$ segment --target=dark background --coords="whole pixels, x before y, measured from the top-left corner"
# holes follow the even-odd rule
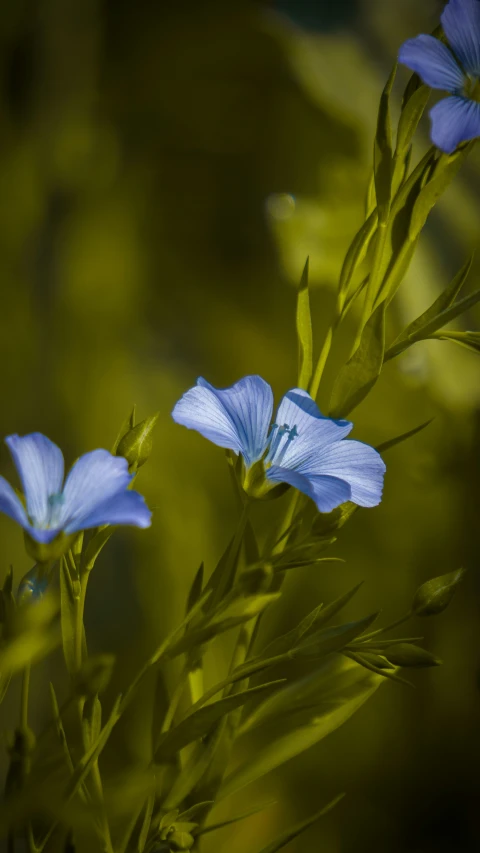
[[[160,409],[155,450],[138,483],[155,512],[150,532],[121,531],[101,556],[92,578],[86,616],[90,648],[118,654],[114,688],[121,689],[134,669],[181,615],[186,592],[201,558],[211,570],[236,521],[222,452],[172,423],[168,414],[177,398],[200,375],[225,386],[247,373],[261,373],[279,394],[295,383],[294,292],[306,255],[310,254],[317,346],[327,325],[342,257],[361,220],[379,95],[403,39],[435,28],[442,5],[434,0],[356,0],[255,2],[49,0],[0,4],[0,289],[1,434],[42,430],[61,445],[69,461],[92,447],[109,446],[134,401],[141,417]],[[316,601],[329,601],[363,578],[366,582],[349,612],[354,619],[381,607],[388,621],[408,609],[413,592],[423,580],[463,565],[471,569],[448,613],[413,628],[445,662],[441,668],[412,675],[416,690],[388,683],[343,729],[224,807],[236,812],[271,793],[279,805],[212,841],[211,850],[250,851],[342,790],[348,792],[343,804],[291,848],[297,852],[320,848],[327,853],[470,853],[479,846],[479,641],[478,520],[480,368],[476,356],[446,343],[429,342],[389,366],[368,402],[355,413],[355,436],[375,444],[435,416],[430,428],[389,455],[384,501],[378,509],[357,514],[342,532],[335,552],[348,560],[321,570],[300,570],[290,581],[288,599],[271,630],[286,629]],[[479,157],[470,160],[429,224],[394,309],[397,329],[429,304],[479,241]],[[146,688],[107,758],[113,768],[146,755],[151,698]],[[2,572],[13,562],[17,579],[30,568],[18,529],[1,517]],[[48,715],[44,678],[61,674],[59,657],[33,672],[38,725]],[[335,350],[319,400],[327,401],[332,378],[347,350],[349,327]],[[2,729],[15,727],[19,686],[14,683],[2,709]],[[210,660],[210,679],[218,677],[225,658],[220,652]],[[1,474],[14,476],[7,449],[0,449]],[[418,157],[429,139],[425,121],[415,150]],[[276,510],[258,508],[260,526]],[[480,264],[476,259],[468,286],[474,289]],[[408,74],[400,70],[397,103]],[[469,329],[479,324],[478,312],[466,320]]]

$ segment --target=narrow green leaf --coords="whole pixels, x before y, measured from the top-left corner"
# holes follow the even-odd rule
[[[281,593],[273,593],[261,595],[241,596],[226,606],[221,606],[203,623],[192,629],[176,643],[169,648],[167,655],[171,658],[183,653],[198,650],[205,644],[221,634],[244,623],[257,616],[271,604],[279,599]]]
[[[385,221],[388,215],[391,197],[392,167],[392,133],[390,111],[390,96],[396,73],[397,65],[395,65],[388,79],[381,96],[378,116],[374,150],[375,189],[378,213],[380,222]]]
[[[294,629],[275,639],[263,650],[262,657],[270,657],[283,654],[296,647],[301,640],[316,623],[323,606],[321,603],[303,619]]]
[[[375,448],[379,453],[383,453],[395,446],[409,439],[424,429],[432,423],[433,417],[418,426],[410,430],[380,444]]]
[[[471,148],[471,144],[457,150],[453,155],[442,154],[436,164],[433,174],[428,182],[419,193],[414,205],[409,230],[410,240],[415,240],[423,229],[429,214],[440,197],[448,187],[466,158]]]
[[[317,822],[322,817],[334,808],[343,798],[345,794],[341,794],[332,800],[329,804],[318,811],[307,819],[298,823],[293,827],[282,834],[276,840],[264,847],[260,853],[276,853]]]
[[[143,853],[148,838],[155,801],[155,794],[150,794],[147,800],[144,816],[138,839],[137,848],[138,853]]]
[[[211,765],[224,734],[227,719],[225,716],[219,723],[216,730],[206,745],[198,744],[175,780],[163,804],[163,808],[170,809],[177,808],[196,787]]]
[[[254,808],[238,816],[213,824],[206,825],[198,830],[195,834],[197,836],[205,835],[205,834],[222,829],[230,825],[237,823],[262,812],[276,804],[276,801],[270,801]]]
[[[400,116],[397,133],[396,148],[395,155],[399,158],[404,157],[411,144],[414,135],[428,102],[431,93],[431,89],[424,85],[420,85],[412,94],[405,103]]]
[[[347,252],[342,268],[339,281],[339,289],[342,293],[347,290],[349,284],[355,271],[365,258],[372,239],[376,231],[378,222],[377,212],[376,208],[368,217],[355,236]]]
[[[448,331],[444,332],[438,332],[430,336],[430,338],[445,340],[449,341],[468,349],[476,353],[480,353],[480,332],[467,331],[463,332]]]
[[[61,627],[63,652],[67,671],[73,676],[76,670],[75,647],[75,630],[76,608],[74,590],[66,560],[62,557],[60,563],[60,596],[61,618]]]
[[[330,416],[334,418],[340,418],[349,414],[369,393],[374,386],[380,375],[383,362],[385,342],[385,302],[380,304],[365,325],[358,348],[340,371],[334,384],[330,406]]]
[[[470,272],[473,261],[473,253],[456,275],[451,282],[428,309],[421,315],[407,326],[395,340],[385,355],[385,361],[392,356],[389,354],[391,350],[395,350],[401,342],[408,342],[412,337],[416,337],[426,327],[446,310],[451,307],[464,284]]]
[[[186,613],[188,613],[197,602],[201,595],[203,586],[204,570],[203,560],[196,573],[189,592],[187,599]]]
[[[285,683],[285,678],[253,687],[238,693],[227,696],[201,708],[187,716],[175,727],[163,735],[158,744],[155,756],[155,762],[160,763],[171,758],[188,744],[203,737],[208,734],[217,722],[233,710],[242,706],[253,698],[259,697],[275,690],[281,685]]]
[[[103,548],[107,544],[115,529],[115,527],[110,525],[99,528],[94,534],[87,545],[83,559],[84,568],[87,572],[92,570],[99,555]]]
[[[335,615],[341,611],[356,594],[362,585],[363,581],[356,585],[346,593],[339,597],[328,605],[324,606],[318,615],[315,621],[314,626],[318,628],[326,625]]]
[[[222,798],[234,793],[317,743],[340,726],[377,690],[384,679],[339,656],[313,673],[282,688],[270,699],[263,703],[261,737],[256,742],[255,752],[248,751],[248,758],[226,778],[220,792]],[[252,720],[250,716],[243,725],[239,733],[250,731]]]
[[[308,635],[295,649],[296,654],[311,656],[321,656],[330,654],[339,651],[361,634],[377,619],[379,614],[377,612],[366,617],[360,620],[320,630]]]
[[[298,370],[298,387],[307,390],[312,376],[313,364],[313,349],[309,286],[309,258],[307,258],[298,289],[297,298],[296,321],[299,359]]]

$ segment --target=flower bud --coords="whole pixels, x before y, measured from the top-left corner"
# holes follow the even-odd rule
[[[115,661],[115,656],[108,654],[100,654],[88,658],[83,664],[75,679],[75,690],[78,696],[93,696],[104,691],[109,683]]]
[[[136,470],[142,466],[147,460],[152,450],[152,432],[160,413],[156,413],[130,429],[126,433],[121,439],[116,450],[116,455],[126,457],[130,468]]]
[[[393,664],[400,667],[409,667],[418,668],[435,666],[439,665],[443,662],[437,658],[427,650],[409,643],[399,643],[387,648],[384,653],[385,657]]]
[[[38,565],[36,565],[24,575],[19,584],[17,595],[17,602],[21,605],[29,601],[34,601],[42,598],[48,586],[49,581],[48,576]]]
[[[424,583],[417,591],[413,599],[412,610],[417,616],[425,616],[436,615],[445,610],[453,597],[458,584],[462,579],[465,573],[465,569],[458,569],[457,571],[441,576],[432,579]]]

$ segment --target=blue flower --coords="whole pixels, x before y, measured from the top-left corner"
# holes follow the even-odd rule
[[[451,49],[431,35],[420,35],[405,42],[399,50],[399,61],[418,74],[426,85],[447,92],[452,96],[440,101],[430,110],[432,143],[447,154],[453,153],[459,144],[480,136],[480,0],[450,0],[443,12],[441,18],[443,29]]]
[[[281,402],[272,426],[273,394],[269,385],[260,376],[247,376],[229,388],[216,389],[202,378],[198,379],[195,387],[186,392],[174,408],[171,416],[178,423],[195,430],[218,446],[229,449],[242,456],[247,470],[261,461],[267,482],[273,485],[283,483],[298,489],[314,501],[321,512],[328,512],[347,501],[366,507],[376,506],[381,500],[385,465],[379,454],[371,447],[355,440],[343,441],[354,425],[346,420],[334,420],[323,416],[314,401],[306,391],[296,388],[289,391]]]
[[[138,493],[127,489],[132,479],[126,459],[114,456],[106,450],[98,449],[84,455],[74,464],[64,484],[64,461],[61,449],[39,432],[21,437],[17,435],[8,436],[6,440],[21,481],[25,502],[25,506],[7,481],[0,476],[0,510],[20,524],[32,539],[41,544],[51,543],[60,533],[70,535],[86,529],[108,524],[117,525],[121,524],[132,525],[144,528],[150,526],[151,514],[142,496]]]

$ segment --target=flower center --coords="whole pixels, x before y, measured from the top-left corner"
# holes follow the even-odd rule
[[[48,497],[49,513],[46,524],[41,526],[50,529],[59,526],[60,519],[65,499],[63,493],[56,493],[58,494],[53,494]]]
[[[285,455],[287,449],[291,443],[298,435],[298,431],[295,424],[291,429],[288,424],[279,425],[274,423],[271,428],[269,439],[269,447],[268,452],[265,458],[265,468],[271,467],[274,459],[276,465],[280,465]]]
[[[467,75],[465,81],[463,92],[464,96],[476,102],[480,102],[480,82],[479,78],[475,76]]]

